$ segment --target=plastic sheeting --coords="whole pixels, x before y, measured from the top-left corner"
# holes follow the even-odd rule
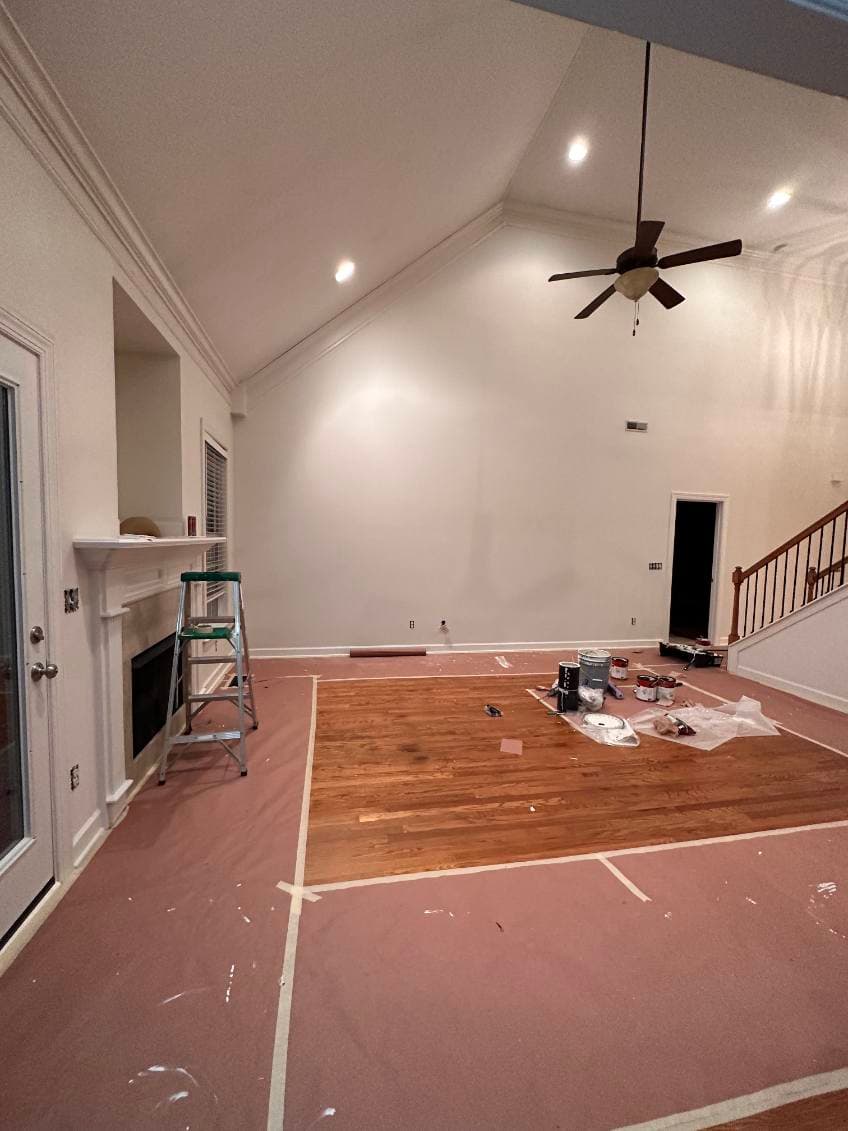
[[[774,736],[780,733],[774,723],[763,715],[759,701],[744,696],[734,703],[729,703],[716,708],[699,705],[666,711],[655,708],[645,710],[629,720],[635,731],[664,738],[670,741],[702,750],[709,751],[728,741],[738,738],[760,736]],[[666,714],[678,718],[694,730],[696,734],[689,736],[670,736],[658,734],[654,726],[654,719]]]

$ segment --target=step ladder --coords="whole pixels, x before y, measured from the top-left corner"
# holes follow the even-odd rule
[[[170,755],[174,747],[206,742],[218,742],[239,765],[241,777],[247,774],[245,742],[248,728],[256,729],[258,725],[245,621],[240,572],[230,571],[215,572],[189,571],[182,573],[168,704],[168,713],[158,779],[160,785],[164,783]],[[191,616],[193,583],[222,583],[231,588],[233,616]],[[238,729],[194,733],[194,721],[209,703],[234,702],[238,711]],[[236,686],[205,693],[195,690],[194,671],[198,666],[234,662]],[[210,641],[227,641],[233,648],[233,655],[196,654],[196,645]],[[183,687],[186,723],[182,734],[174,734],[179,686]],[[227,744],[238,741],[237,750]]]

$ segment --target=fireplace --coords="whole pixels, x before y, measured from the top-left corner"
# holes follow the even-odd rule
[[[131,658],[132,745],[132,755],[134,760],[164,727],[167,719],[169,689],[175,639],[173,633]],[[177,689],[177,708],[183,704],[183,690],[181,679]],[[182,655],[180,655],[178,673],[182,676]]]

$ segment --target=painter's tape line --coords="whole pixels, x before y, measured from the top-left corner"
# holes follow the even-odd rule
[[[842,1090],[848,1087],[848,1069],[844,1068],[784,1083],[747,1095],[719,1102],[705,1107],[618,1128],[615,1131],[700,1131],[760,1113],[772,1110],[797,1101]]]
[[[291,1021],[292,995],[298,934],[304,895],[303,882],[305,871],[306,847],[317,719],[318,679],[313,676],[310,726],[309,732],[294,876],[285,943],[276,1020],[268,1103],[267,1131],[283,1131],[285,1115],[285,1099],[289,1040]]]
[[[651,902],[650,897],[646,894],[605,856],[599,854],[597,858],[628,890],[643,902]]]
[[[293,897],[297,896],[302,899],[312,902],[320,900],[321,896],[317,894],[311,889],[287,883],[284,881],[279,881],[276,885],[277,888]]]

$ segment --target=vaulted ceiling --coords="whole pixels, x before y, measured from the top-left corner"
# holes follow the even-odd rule
[[[106,0],[4,0],[8,8],[237,379],[251,375],[503,198],[606,219],[627,221],[633,215],[638,160],[642,44],[634,39],[503,0],[246,0],[234,5],[215,0],[151,0],[131,5]],[[783,242],[840,266],[848,256],[846,231],[848,110],[843,100],[660,47],[654,57],[644,210],[676,232],[710,240],[741,236],[748,246],[769,249]],[[563,160],[567,144],[579,134],[589,142],[589,156],[578,168]],[[764,206],[771,191],[784,185],[795,193],[790,205],[775,213]],[[347,256],[357,263],[355,278],[341,287],[333,279],[336,263]]]

